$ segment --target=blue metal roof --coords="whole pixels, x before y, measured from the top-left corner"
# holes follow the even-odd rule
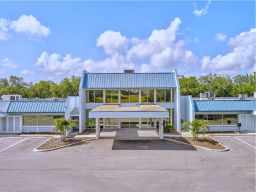
[[[7,110],[7,113],[64,113],[65,111],[65,105],[66,101],[62,101],[58,100],[54,101],[54,100],[49,101],[45,100],[41,100],[35,101],[37,100],[24,101],[20,100],[22,101],[11,101]]]
[[[256,101],[252,100],[193,100],[195,109],[195,112],[251,112],[255,110],[256,110]]]
[[[105,89],[114,88],[129,88],[172,88],[177,87],[176,76],[175,72],[170,72],[172,73],[84,73],[83,79],[83,83],[82,85],[84,89],[102,89],[107,88]]]

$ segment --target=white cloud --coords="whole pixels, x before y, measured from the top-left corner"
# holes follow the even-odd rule
[[[127,38],[124,36],[122,36],[120,32],[117,32],[109,30],[110,31],[106,31],[101,34],[100,35],[97,40],[97,46],[99,47],[103,47],[105,51],[106,54],[110,55],[115,53],[125,48],[127,42]]]
[[[48,36],[51,32],[50,28],[45,26],[39,21],[38,22],[37,18],[31,15],[22,15],[16,20],[8,20],[5,18],[0,18],[0,41],[7,40],[10,38],[12,32],[23,33],[24,33],[27,35],[40,37],[44,37]]]
[[[21,71],[21,74],[24,75],[30,75],[34,74],[34,72],[30,70],[26,69],[25,69]]]
[[[9,25],[7,20],[3,18],[0,18],[0,41],[3,40],[7,40],[9,37],[8,31],[9,31],[8,25]]]
[[[167,28],[163,29],[154,29],[148,37],[144,39],[134,37],[128,38],[124,36],[119,32],[109,31],[104,32],[97,38],[97,47],[103,47],[106,55],[105,59],[99,60],[87,59],[83,60],[79,58],[75,58],[70,55],[67,55],[63,57],[57,53],[52,53],[43,52],[37,61],[37,66],[46,71],[59,75],[68,75],[72,74],[74,75],[79,74],[82,69],[86,70],[90,72],[121,72],[127,68],[133,68],[138,72],[149,72],[166,70],[171,71],[177,67],[186,70],[195,64],[196,58],[191,51],[185,49],[185,41],[178,39],[177,34],[182,21],[178,17],[173,20]]]
[[[205,15],[208,13],[208,10],[212,1],[213,0],[208,0],[208,1],[204,8],[200,9],[194,8],[193,14],[197,16],[198,17]]]
[[[216,33],[215,40],[220,41],[224,41],[228,38],[227,37],[226,35],[222,33],[218,33],[217,35]]]
[[[57,75],[61,75],[73,73],[75,71],[80,71],[77,69],[81,68],[82,64],[81,59],[79,58],[74,58],[69,54],[68,54],[63,57],[59,54],[58,53],[54,53],[50,54],[46,52],[43,52],[38,59],[36,63],[36,67],[37,66],[44,70],[48,72],[52,72],[56,74]]]
[[[3,66],[10,68],[17,68],[17,66],[14,61],[8,58],[5,58],[2,60]]]
[[[22,15],[16,20],[12,21],[12,22],[10,26],[13,30],[17,32],[21,32],[29,35],[42,36],[47,36],[51,33],[50,28],[47,27],[41,24],[34,16],[30,15]]]
[[[255,70],[256,62],[256,28],[254,28],[249,31],[243,32],[233,38],[230,38],[228,43],[231,49],[231,51],[226,53],[222,55],[220,54],[212,58],[211,58],[207,56],[202,59],[202,68],[205,69],[210,69],[214,71],[215,72],[226,72],[231,73],[238,69],[245,70],[247,70],[251,72]]]

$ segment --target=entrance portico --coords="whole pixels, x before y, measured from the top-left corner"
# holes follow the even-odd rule
[[[100,125],[99,120],[103,118],[103,126],[105,129],[105,119],[118,119],[118,128],[121,128],[121,124],[123,119],[125,119],[125,125],[129,125],[127,126],[131,128],[134,126],[138,128],[143,128],[142,123],[142,119],[148,119],[148,118],[152,119],[153,123],[153,127],[156,128],[156,122],[159,122],[159,130],[158,132],[160,139],[163,139],[163,121],[169,117],[169,113],[168,110],[158,105],[140,105],[132,106],[112,105],[102,105],[94,109],[89,112],[89,118],[95,118],[96,122],[95,124],[96,132],[96,138],[99,139],[100,135]],[[134,120],[134,119],[138,119],[138,123],[136,124]]]

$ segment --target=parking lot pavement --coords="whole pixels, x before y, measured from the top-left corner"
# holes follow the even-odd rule
[[[21,141],[23,139],[20,137],[1,137],[0,140],[0,152],[2,152],[6,150],[9,146],[12,146]]]
[[[13,152],[18,153],[29,152],[33,151],[34,148],[47,139],[47,137],[22,137],[16,136],[14,137],[4,137],[0,138],[0,154],[2,153]]]
[[[244,135],[242,136],[214,136],[214,138],[220,142],[224,143],[227,146],[231,149],[236,151],[239,150],[255,150],[256,148],[256,136],[254,135]]]
[[[0,191],[22,191],[26,192],[43,191],[53,192],[57,191],[70,192],[68,191],[81,192],[87,191],[98,192],[107,191],[116,192],[132,192],[143,191],[152,192],[159,191],[163,192],[178,191],[182,192],[185,191],[195,192],[199,191],[210,192],[214,191],[223,192],[255,192],[255,149],[232,137],[216,137],[216,139],[222,142],[231,149],[227,152],[216,152],[201,150],[179,150],[175,147],[159,147],[155,148],[156,143],[144,142],[140,144],[146,150],[133,150],[132,147],[128,150],[123,150],[124,146],[132,143],[122,143],[122,148],[113,150],[114,139],[105,139],[95,140],[86,144],[76,146],[48,152],[33,152],[32,150],[35,146],[44,141],[44,138],[39,139],[28,138],[0,154]]]

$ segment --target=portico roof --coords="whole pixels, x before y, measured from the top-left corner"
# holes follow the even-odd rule
[[[91,110],[89,113],[89,118],[168,118],[169,116],[169,111],[166,109],[158,105],[145,105],[131,106],[111,105],[103,105]]]

